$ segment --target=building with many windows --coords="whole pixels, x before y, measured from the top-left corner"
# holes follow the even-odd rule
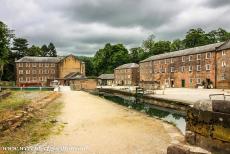
[[[225,41],[227,42],[223,42],[192,48],[186,49],[168,53],[153,56],[146,59],[140,62],[140,85],[147,89],[152,89],[161,87],[178,87],[195,88],[201,86],[207,88],[230,88],[230,41]]]
[[[16,61],[16,85],[19,86],[47,86],[47,80],[63,79],[63,81],[71,76],[72,77],[77,75],[84,76],[85,76],[85,63],[81,61],[74,56],[72,55],[68,55],[70,56],[62,57],[31,57],[27,56],[20,59]]]
[[[139,69],[139,65],[135,63],[127,63],[129,64],[125,64],[118,67],[114,69],[114,74],[115,84],[118,85],[130,85],[135,86],[139,84],[139,74],[140,76]]]

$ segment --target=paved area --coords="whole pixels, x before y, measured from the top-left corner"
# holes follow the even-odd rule
[[[71,151],[59,152],[62,153],[69,153],[92,154],[162,154],[166,153],[166,149],[170,143],[176,143],[183,140],[183,137],[179,131],[173,126],[160,120],[155,119],[144,114],[111,102],[102,98],[80,91],[72,91],[68,92],[64,92],[62,98],[65,105],[63,109],[63,112],[57,120],[67,123],[64,128],[64,129],[60,135],[51,136],[45,143],[56,147],[65,146],[76,146],[85,149],[72,152]]]
[[[224,91],[221,89],[199,89],[181,88],[167,88],[164,90],[155,90],[153,94],[151,96],[159,98],[163,98],[165,99],[182,101],[186,103],[192,104],[200,100],[206,100],[210,99],[209,96],[211,94],[223,94],[230,95],[230,90],[226,90]],[[222,100],[224,99],[223,96],[213,96],[212,99],[217,99]],[[230,96],[226,97],[226,100],[230,100]]]

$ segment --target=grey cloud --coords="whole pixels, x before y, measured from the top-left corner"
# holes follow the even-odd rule
[[[209,7],[215,8],[222,7],[230,6],[230,1],[228,0],[208,0],[203,4]]]

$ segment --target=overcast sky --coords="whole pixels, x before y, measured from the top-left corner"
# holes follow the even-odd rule
[[[59,55],[71,54],[93,56],[98,49],[103,47],[105,43],[123,43],[129,48],[141,45],[142,41],[147,38],[150,34],[154,34],[159,39],[166,39],[171,40],[184,37],[184,34],[191,28],[195,28],[200,27],[207,31],[221,27],[230,30],[230,0],[0,0],[0,20],[7,24],[9,28],[14,29],[17,37],[23,37],[27,39],[30,44],[40,45],[51,42],[55,44]]]

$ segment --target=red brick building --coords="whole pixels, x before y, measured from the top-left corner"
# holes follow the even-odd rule
[[[203,86],[207,88],[230,88],[230,60],[229,62],[230,54],[230,41],[225,41],[227,42],[222,42],[203,46],[181,50],[173,52],[157,55],[150,57],[140,62],[140,85],[147,89],[152,89],[161,87],[178,87],[195,88],[199,86]]]
[[[62,57],[31,57],[27,56],[20,59],[16,61],[16,85],[19,86],[48,86],[47,80],[51,80],[58,79],[63,79],[64,82],[68,82],[69,76],[73,77],[78,75],[85,76],[85,63],[81,61],[74,56],[72,55],[68,55],[70,56]]]
[[[114,74],[115,84],[118,85],[130,85],[135,86],[139,84],[139,78],[140,74],[139,69],[139,65],[135,63],[127,63],[129,64],[125,64],[118,67],[114,69]]]

